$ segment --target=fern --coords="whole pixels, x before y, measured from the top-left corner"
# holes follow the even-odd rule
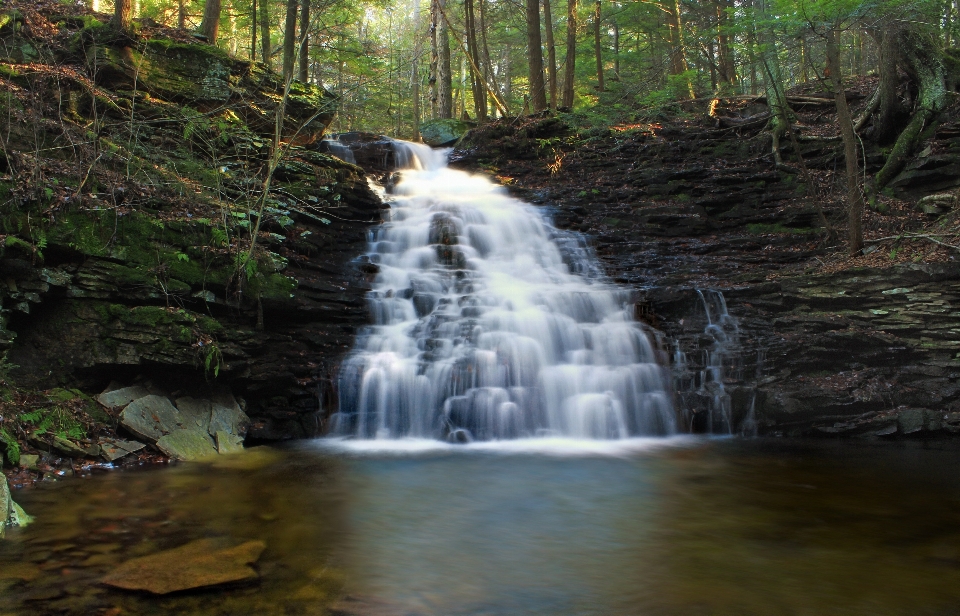
[[[12,465],[19,465],[21,449],[17,441],[7,428],[0,428],[0,443],[4,444],[5,452],[5,459]]]

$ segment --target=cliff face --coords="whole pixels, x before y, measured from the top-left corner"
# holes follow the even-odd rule
[[[473,131],[453,156],[459,166],[494,175],[517,196],[545,206],[558,226],[585,232],[611,279],[636,290],[636,316],[667,334],[681,410],[692,430],[757,431],[763,434],[876,436],[960,433],[960,273],[958,249],[948,247],[957,232],[957,216],[950,203],[929,207],[916,199],[951,186],[943,170],[956,163],[954,120],[948,119],[895,183],[897,192],[881,197],[888,212],[866,214],[867,254],[849,259],[843,246],[822,236],[819,208],[843,238],[844,209],[839,181],[832,170],[844,167],[838,141],[802,139],[802,154],[816,185],[804,183],[793,151],[784,151],[785,166],[776,166],[762,133],[717,128],[697,122],[619,127],[577,132],[567,119],[542,118],[520,123],[502,122]],[[721,291],[731,318],[724,320],[721,334],[708,321],[705,305],[715,326],[723,308],[711,290]],[[731,424],[710,418],[720,399],[730,406]],[[884,159],[867,141],[868,169],[875,170]],[[802,116],[811,132],[830,129]],[[712,368],[720,370],[717,381],[703,375]],[[921,176],[937,181],[924,190]]]
[[[240,61],[183,33],[145,22],[136,24],[137,35],[119,35],[108,26],[107,16],[55,3],[40,7],[9,6],[0,16],[0,111],[3,139],[0,161],[0,344],[7,353],[6,375],[21,388],[75,387],[95,393],[111,382],[148,377],[170,390],[191,391],[226,385],[243,398],[253,423],[248,436],[255,439],[295,438],[318,432],[325,411],[337,403],[332,380],[341,357],[350,348],[356,329],[367,322],[365,273],[355,259],[364,249],[368,227],[379,221],[382,205],[360,168],[318,151],[317,142],[333,115],[334,96],[317,86],[296,83],[285,99],[281,79],[262,65]],[[275,120],[283,112],[280,140],[275,142]]]

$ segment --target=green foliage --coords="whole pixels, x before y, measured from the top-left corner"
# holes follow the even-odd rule
[[[10,431],[5,427],[0,428],[0,442],[4,447],[4,459],[11,465],[15,465],[19,464],[21,451],[19,443]]]
[[[62,406],[55,406],[51,408],[34,410],[20,415],[19,419],[23,423],[32,425],[34,434],[50,434],[61,438],[80,439],[86,435],[82,424],[78,421],[68,409]]]
[[[221,351],[216,343],[211,343],[207,345],[204,357],[204,367],[205,371],[208,375],[212,372],[214,378],[219,377],[219,372],[223,363],[223,357]]]

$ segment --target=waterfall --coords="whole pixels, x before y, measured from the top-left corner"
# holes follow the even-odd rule
[[[629,292],[605,281],[595,257],[579,236],[558,231],[532,206],[509,196],[504,189],[483,178],[446,167],[447,152],[412,143],[396,142],[396,158],[405,169],[391,192],[389,219],[371,232],[368,259],[380,269],[368,298],[374,324],[363,333],[339,372],[340,410],[331,417],[330,433],[367,439],[414,437],[467,441],[549,436],[594,439],[622,439],[630,436],[673,434],[677,428],[667,370],[657,360],[653,331],[633,320]]]
[[[689,429],[715,434],[734,434],[734,424],[731,397],[724,386],[728,377],[739,381],[740,375],[730,373],[740,360],[740,339],[739,324],[736,318],[729,314],[725,298],[719,290],[697,290],[696,292],[704,313],[706,324],[700,341],[702,357],[698,364],[703,367],[698,372],[691,369],[687,356],[676,342],[673,360],[674,386],[688,415]],[[752,402],[750,412],[753,417]]]

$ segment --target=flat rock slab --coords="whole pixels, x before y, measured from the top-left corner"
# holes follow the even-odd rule
[[[121,424],[128,430],[137,436],[150,442],[155,442],[163,436],[178,428],[181,418],[180,413],[166,397],[155,395],[148,395],[132,402],[121,412]]]
[[[150,395],[150,392],[145,388],[139,385],[135,385],[101,393],[96,400],[102,405],[108,408],[122,407],[136,400]]]
[[[176,406],[179,410],[182,416],[183,427],[188,428],[197,428],[205,432],[209,431],[211,412],[211,401],[204,399],[199,399],[191,397],[181,397],[176,400]]]
[[[224,548],[213,539],[201,539],[170,550],[129,560],[121,564],[101,580],[104,585],[127,590],[138,590],[160,595],[186,590],[256,579],[259,575],[249,565],[257,561],[266,545],[262,540],[249,541],[233,547]]]
[[[204,459],[218,454],[218,448],[211,437],[206,432],[195,429],[177,429],[157,440],[157,447],[170,458],[186,461]]]
[[[113,461],[140,450],[144,448],[146,445],[137,441],[133,441],[116,439],[101,439],[100,446],[101,456],[108,461]]]
[[[209,433],[213,436],[220,431],[240,436],[244,435],[250,422],[249,418],[241,409],[230,393],[219,393],[211,400],[211,411],[209,427]]]

